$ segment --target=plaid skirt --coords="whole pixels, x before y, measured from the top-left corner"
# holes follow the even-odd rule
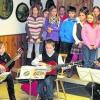
[[[82,53],[82,49],[78,47],[80,46],[79,45],[73,44],[71,50],[71,54],[78,54]]]

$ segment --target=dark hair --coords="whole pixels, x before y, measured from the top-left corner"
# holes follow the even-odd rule
[[[52,7],[52,6],[56,6],[55,5],[53,0],[47,0],[45,8],[48,9]]]
[[[94,11],[94,9],[98,9],[100,12],[100,7],[96,6],[94,6],[93,9]]]
[[[73,6],[69,6],[67,10],[67,12],[76,12],[76,8]]]
[[[86,15],[90,14],[89,13],[89,12],[88,8],[84,6],[85,7],[80,8],[79,13],[81,12],[85,14]]]
[[[60,5],[59,10],[62,8],[66,10],[65,6],[61,6]]]
[[[47,44],[51,44],[54,48],[55,46],[55,42],[51,39],[49,39],[45,41],[45,45]]]
[[[0,41],[0,50],[2,46],[3,44],[4,46],[4,42]]]
[[[30,14],[28,15],[32,16],[33,14],[33,8],[37,8],[38,12],[39,12],[38,15],[39,17],[41,15],[41,11],[40,6],[41,5],[36,4],[32,5],[32,6],[30,10]]]
[[[47,11],[48,11],[48,9],[44,9],[43,12],[43,13]]]

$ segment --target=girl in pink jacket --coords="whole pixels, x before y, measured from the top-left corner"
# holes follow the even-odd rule
[[[94,24],[94,16],[91,14],[90,13],[87,17],[87,23],[85,23],[82,29],[82,34],[81,32],[83,42],[84,44],[82,48],[83,58],[84,63],[84,67],[92,67],[92,64],[95,59],[96,55],[96,50],[99,46],[99,40],[100,36],[99,31],[100,33],[100,26],[99,28],[98,24]]]

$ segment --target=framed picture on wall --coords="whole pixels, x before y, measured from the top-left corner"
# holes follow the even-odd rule
[[[28,16],[29,16],[29,10],[28,6],[24,3],[20,3],[17,7],[16,12],[16,16],[18,20],[18,21],[23,22],[25,22],[26,21]]]
[[[7,19],[11,16],[13,9],[13,0],[0,0],[0,18],[3,19]]]

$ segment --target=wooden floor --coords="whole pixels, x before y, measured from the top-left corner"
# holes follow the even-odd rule
[[[20,89],[20,85],[21,84],[17,83],[15,85],[15,91],[17,100],[29,100],[29,95],[28,95]],[[9,100],[8,93],[7,92],[6,83],[5,82],[1,84],[0,85],[0,100]],[[67,100],[91,100],[89,98],[78,96],[70,94],[66,94]],[[65,100],[62,93],[60,93],[60,98],[61,96],[60,100]],[[54,93],[55,97],[55,99],[53,100],[58,100],[56,97],[56,93]],[[31,100],[35,100],[35,96],[34,98],[33,96]]]

